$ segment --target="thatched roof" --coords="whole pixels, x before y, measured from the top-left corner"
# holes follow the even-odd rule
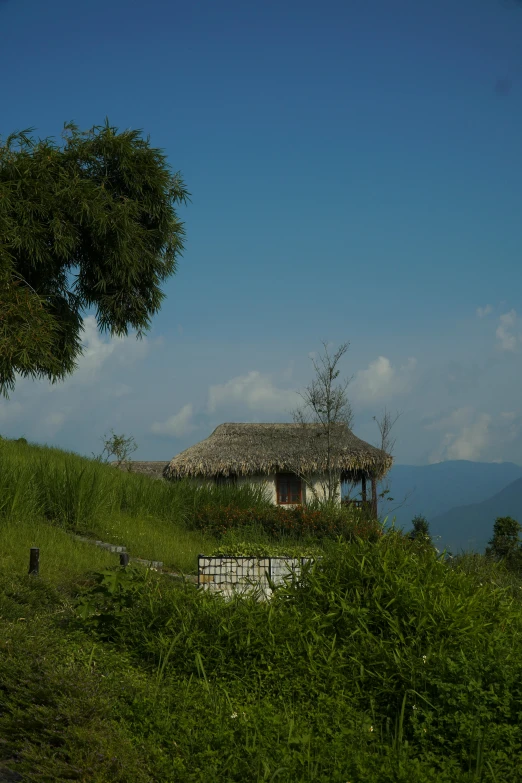
[[[285,470],[307,474],[320,474],[326,470],[326,439],[321,425],[312,424],[260,423],[225,423],[217,427],[209,437],[179,454],[166,466],[163,474],[165,478],[176,479],[187,477],[198,477],[207,478],[232,475],[266,475]],[[345,425],[336,425],[332,441],[332,467],[341,471],[343,480],[360,480],[363,475],[381,478],[391,467],[392,459],[388,454],[356,437]]]
[[[130,461],[131,472],[149,476],[156,479],[163,479],[163,472],[166,466],[165,461]],[[121,464],[118,469],[126,472],[128,467],[124,464]],[[110,463],[113,467],[117,467],[117,462],[112,462]]]

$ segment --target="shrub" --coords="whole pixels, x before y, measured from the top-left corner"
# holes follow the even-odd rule
[[[287,508],[272,506],[261,508],[239,508],[233,505],[221,506],[206,504],[196,509],[192,522],[193,528],[221,537],[231,530],[242,529],[254,526],[258,527],[272,538],[277,540],[283,537],[320,539],[342,537],[348,540],[357,538],[376,540],[381,534],[381,529],[377,521],[356,515],[344,509],[315,510],[302,506]]]
[[[487,557],[493,560],[503,562],[508,570],[518,573],[522,571],[522,546],[519,539],[519,535],[522,527],[518,522],[510,517],[498,517],[495,522],[493,536],[489,543],[485,553]]]

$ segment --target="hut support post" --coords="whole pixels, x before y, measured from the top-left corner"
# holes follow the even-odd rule
[[[363,473],[361,485],[362,484],[361,490],[362,502],[366,502],[367,498],[366,483],[366,477]]]
[[[371,479],[372,495],[372,501],[371,499],[372,507],[372,513],[375,519],[377,519],[377,484],[375,475],[372,475]]]

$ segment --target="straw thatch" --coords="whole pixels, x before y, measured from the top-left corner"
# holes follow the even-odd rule
[[[321,425],[311,424],[264,423],[260,424],[240,423],[227,423],[219,425],[208,438],[177,455],[165,468],[163,474],[166,479],[177,479],[186,477],[201,478],[236,475],[240,476],[267,475],[283,471],[299,472],[303,474],[322,474],[327,470],[326,443],[324,429]],[[345,425],[335,425],[332,441],[331,456],[331,468],[341,471],[342,480],[359,481],[364,476],[374,476],[379,479],[391,468],[392,459],[388,454],[356,437]]]
[[[166,466],[165,461],[130,461],[130,472],[148,476],[155,479],[163,479],[163,472]],[[128,469],[126,463],[122,463],[118,468],[126,473]],[[118,467],[117,462],[111,462],[110,465],[114,467]]]

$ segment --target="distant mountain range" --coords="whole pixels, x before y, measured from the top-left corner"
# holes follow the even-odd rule
[[[491,497],[481,502],[452,508],[448,511],[429,520],[432,534],[441,536],[440,543],[435,543],[441,551],[445,546],[455,554],[462,549],[483,552],[486,545],[491,538],[494,522],[497,517],[510,516],[522,524],[522,478],[519,478]]]
[[[512,516],[522,524],[522,467],[513,463],[482,463],[462,460],[445,462],[422,466],[394,465],[388,474],[391,502],[380,502],[379,513],[388,514],[388,524],[395,517],[395,526],[410,531],[412,518],[420,513],[428,519],[432,536],[442,536],[434,542],[441,551],[445,546],[455,552],[471,549],[482,552],[491,537],[495,518],[499,516]]]

